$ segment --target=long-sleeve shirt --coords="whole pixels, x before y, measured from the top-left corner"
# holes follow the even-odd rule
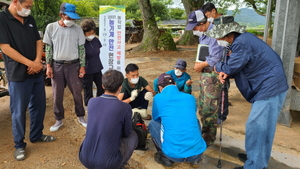
[[[184,72],[183,73],[180,77],[178,77],[175,75],[175,71],[173,70],[169,70],[171,71],[167,71],[166,74],[170,74],[176,83],[176,85],[180,92],[181,90],[182,92],[191,94],[192,90],[192,85],[188,86],[186,83],[187,80],[191,79],[190,75],[188,73]],[[158,79],[156,78],[153,83],[155,92],[158,93],[159,93],[158,84]]]
[[[121,163],[123,158],[119,149],[121,142],[122,137],[126,137],[130,136],[132,129],[132,123],[131,119],[132,111],[130,105],[121,101],[115,96],[103,94],[99,97],[93,98],[90,99],[88,105],[88,112],[89,112],[87,129],[85,138],[80,148],[79,157],[81,161],[88,168],[96,168],[109,169],[120,168]]]
[[[208,45],[209,47],[209,56],[206,56],[206,62],[211,66],[213,66],[222,59],[223,55],[224,55],[225,49],[223,46],[219,46],[216,39],[210,37],[206,35],[202,35],[204,36],[199,37],[199,43],[201,44]],[[207,30],[209,30],[213,28],[213,24],[211,22]]]
[[[161,122],[161,135],[162,149],[164,154],[169,157],[176,158],[185,158],[189,157],[203,153],[206,149],[206,143],[202,137],[201,130],[196,114],[197,108],[196,104],[196,100],[194,96],[186,93],[180,92],[175,85],[169,85],[164,87],[161,93],[155,95],[153,102],[152,115],[154,121]]]
[[[223,72],[230,75],[234,76],[236,84],[242,94],[246,99],[248,101],[252,103],[258,100],[266,99],[277,95],[284,92],[288,89],[287,81],[282,62],[279,56],[270,46],[254,35],[250,33],[246,32],[234,38],[231,48],[232,52],[227,62],[221,62],[217,63],[215,67],[218,72]]]

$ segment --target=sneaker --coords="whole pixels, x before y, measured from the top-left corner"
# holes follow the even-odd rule
[[[163,165],[163,166],[168,168],[173,166],[174,162],[170,160],[166,157],[161,155],[162,154],[156,153],[155,152],[154,158],[156,162],[162,165]]]
[[[82,117],[78,117],[78,121],[82,126],[86,128],[87,124],[87,122],[84,118],[83,115]]]
[[[57,131],[63,124],[62,120],[56,120],[56,123],[54,125],[50,127],[50,131],[53,132]]]
[[[19,148],[15,150],[14,156],[17,161],[20,161],[25,159],[26,157],[26,152],[24,148]]]
[[[239,153],[238,156],[239,160],[243,162],[245,162],[247,159],[247,155],[243,153]]]
[[[200,165],[200,159],[195,160],[197,161],[191,162],[190,163],[191,167],[194,168],[198,168]]]

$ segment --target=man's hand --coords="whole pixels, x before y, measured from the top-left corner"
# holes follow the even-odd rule
[[[85,73],[86,75],[85,68],[86,67],[81,67],[79,70],[79,76],[80,78],[84,77]]]
[[[190,79],[186,81],[186,84],[189,86],[194,82]]]
[[[130,99],[129,97],[130,101],[134,101],[138,94],[137,89],[136,89],[132,91],[131,94]]]
[[[194,66],[194,70],[197,72],[201,72],[203,68],[201,63],[200,62],[196,62]]]
[[[43,68],[43,64],[39,61],[34,61],[29,65],[31,66],[27,68],[27,72],[30,76],[32,74],[39,73]]]
[[[144,98],[144,99],[149,101],[153,99],[153,95],[152,92],[146,92]]]
[[[219,79],[223,85],[225,83],[225,79],[229,76],[227,74],[223,72],[219,72],[218,75],[219,73]]]
[[[48,63],[47,66],[46,72],[47,78],[53,78],[53,72],[52,68]]]

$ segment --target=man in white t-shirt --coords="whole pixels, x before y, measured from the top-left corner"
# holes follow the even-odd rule
[[[64,88],[68,86],[74,98],[75,108],[75,112],[78,118],[79,123],[86,127],[87,123],[84,118],[85,112],[83,106],[82,96],[81,94],[82,88],[82,84],[81,79],[85,74],[85,48],[84,50],[85,37],[83,31],[79,25],[75,24],[75,19],[81,19],[75,11],[77,6],[67,3],[62,3],[60,7],[60,14],[61,19],[57,22],[51,23],[47,25],[43,41],[46,46],[46,57],[47,69],[46,73],[48,78],[52,78],[53,99],[54,103],[54,111],[56,122],[50,129],[50,131],[57,131],[63,124],[62,120],[64,117],[64,109],[63,104]]]

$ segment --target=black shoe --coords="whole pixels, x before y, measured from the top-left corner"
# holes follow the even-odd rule
[[[166,167],[172,167],[174,163],[174,162],[170,160],[166,157],[165,156],[158,153],[155,153],[154,158],[157,163],[161,164]]]
[[[197,161],[191,162],[190,163],[191,167],[194,168],[198,168],[200,165],[200,159],[195,160]]]
[[[241,167],[236,167],[233,169],[244,169],[242,165]]]
[[[243,162],[245,162],[247,159],[247,155],[243,153],[239,153],[238,156],[239,160]]]

